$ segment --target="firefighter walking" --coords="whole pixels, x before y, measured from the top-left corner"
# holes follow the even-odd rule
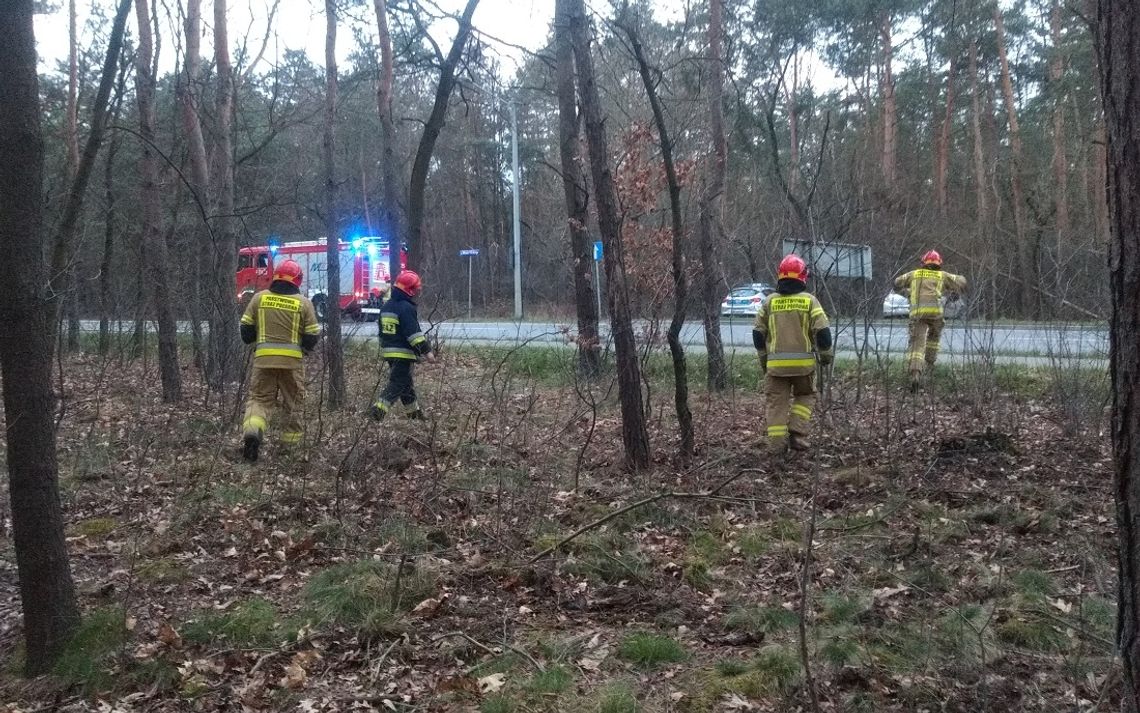
[[[298,444],[303,434],[302,412],[305,395],[303,356],[318,344],[320,328],[312,303],[300,293],[303,275],[300,265],[292,260],[285,260],[276,266],[269,289],[258,292],[253,296],[240,321],[240,333],[244,343],[254,345],[253,367],[243,425],[243,459],[255,463],[272,412],[280,400],[282,422],[281,441],[286,444]]]
[[[773,453],[782,453],[790,446],[799,452],[810,449],[810,426],[816,395],[814,378],[817,364],[830,364],[834,358],[832,337],[828,319],[820,302],[806,287],[808,272],[804,260],[795,255],[788,255],[779,263],[777,292],[764,301],[756,317],[753,332],[754,345],[759,355],[761,368],[766,375],[767,411],[767,432],[769,448]]]
[[[909,342],[907,360],[912,392],[918,389],[925,367],[934,367],[940,350],[940,340],[944,328],[943,297],[947,293],[958,296],[968,288],[964,277],[943,271],[941,255],[932,249],[922,257],[923,267],[898,276],[894,284],[895,290],[909,299]]]
[[[380,327],[381,357],[389,364],[389,381],[370,410],[371,417],[377,421],[383,420],[397,401],[402,402],[408,417],[415,419],[423,419],[423,413],[417,399],[414,383],[414,366],[421,358],[430,363],[436,362],[430,344],[420,326],[415,299],[422,291],[422,281],[418,274],[405,269],[397,276],[389,298],[381,308]]]

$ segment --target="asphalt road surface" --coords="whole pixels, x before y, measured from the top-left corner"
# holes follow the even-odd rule
[[[1009,325],[975,322],[948,322],[942,338],[942,352],[946,360],[958,362],[989,359],[1001,362],[1048,364],[1057,360],[1087,362],[1097,366],[1108,358],[1108,335],[1106,326],[1070,326],[1048,323]],[[575,331],[573,322],[481,322],[449,320],[434,325],[435,333],[446,343],[462,345],[503,346],[536,345],[568,345],[568,336]],[[867,359],[905,355],[908,339],[907,320],[896,319],[868,322],[840,321],[832,325],[836,335],[837,351],[841,357],[853,358],[861,353]],[[752,349],[751,320],[738,318],[722,322],[721,332],[724,343],[729,349],[746,351]],[[344,328],[347,338],[353,340],[376,339],[377,323],[345,321]],[[705,347],[703,328],[699,321],[691,321],[682,331],[682,341],[698,352]],[[634,325],[640,342],[652,336],[649,322],[639,321]],[[664,346],[666,322],[662,322],[655,338]],[[83,321],[83,331],[98,331],[98,322]],[[189,333],[190,323],[179,322],[179,332]],[[603,336],[608,339],[608,323],[602,323]],[[114,326],[125,331],[132,329],[129,323]]]
[[[1048,324],[1024,325],[1001,325],[985,323],[947,323],[942,339],[943,354],[967,357],[980,355],[1106,359],[1108,350],[1107,329],[1103,327],[1079,327]],[[574,331],[572,323],[504,322],[477,322],[447,321],[436,326],[439,337],[448,342],[464,344],[500,344],[504,345],[566,343],[566,333]],[[905,353],[908,339],[907,320],[885,320],[867,323],[840,322],[833,324],[839,353],[853,355],[861,351],[867,356]],[[752,348],[752,326],[749,320],[735,319],[722,323],[721,334],[726,347]],[[687,346],[700,348],[705,346],[703,327],[698,321],[686,324],[681,338]],[[639,321],[635,327],[641,341],[649,337],[650,324]],[[375,325],[353,325],[358,333],[374,332]],[[666,323],[662,323],[657,338],[663,342]],[[603,325],[603,332],[608,335],[608,325]]]

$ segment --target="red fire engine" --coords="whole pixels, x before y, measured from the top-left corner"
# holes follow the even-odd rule
[[[268,288],[272,278],[274,263],[286,259],[297,261],[304,271],[302,290],[312,301],[319,318],[323,321],[327,316],[327,241],[323,238],[318,240],[274,243],[240,249],[237,276],[238,301],[245,305],[255,292]],[[387,240],[376,237],[359,237],[347,242],[340,240],[340,307],[343,313],[355,319],[376,319],[379,314],[381,303],[388,292],[391,280],[389,272],[389,245]],[[407,266],[406,248],[401,250],[401,270]]]

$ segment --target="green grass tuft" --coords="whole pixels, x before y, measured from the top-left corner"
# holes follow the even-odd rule
[[[670,637],[649,632],[639,632],[628,635],[621,643],[618,656],[646,668],[651,668],[667,663],[674,663],[683,661],[689,656],[681,643]]]
[[[641,709],[634,691],[627,683],[613,683],[600,690],[597,695],[597,713],[638,713]]]
[[[1018,572],[1012,577],[1013,585],[1018,593],[1030,600],[1040,600],[1055,594],[1057,590],[1056,585],[1050,574],[1040,570],[1030,569]]]
[[[101,608],[92,611],[83,619],[54,666],[54,673],[69,684],[78,686],[88,693],[109,690],[116,680],[111,671],[114,655],[126,643],[129,633],[126,627],[124,610],[116,608]]]
[[[513,701],[505,695],[497,694],[483,701],[479,709],[480,713],[512,713],[515,709]]]
[[[400,588],[396,588],[397,566],[370,560],[361,561],[333,566],[315,575],[305,588],[306,612],[318,623],[346,627],[366,637],[371,637],[397,632],[400,615],[435,593],[437,584],[435,574],[406,564],[400,579]]]
[[[202,645],[224,643],[237,647],[257,647],[274,645],[285,637],[285,632],[281,629],[277,609],[269,602],[260,598],[253,598],[237,604],[227,612],[203,612],[182,626],[181,635],[187,643]]]
[[[531,692],[539,694],[559,694],[565,692],[573,685],[574,677],[570,670],[566,666],[556,665],[535,674],[528,683],[527,687]]]
[[[725,627],[729,630],[748,633],[756,636],[786,630],[796,626],[799,620],[796,613],[780,607],[769,607],[749,606],[733,608],[726,616],[724,622]]]

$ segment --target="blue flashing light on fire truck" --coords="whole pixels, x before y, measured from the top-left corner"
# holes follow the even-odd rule
[[[312,300],[319,318],[323,321],[328,315],[327,240],[323,238],[318,240],[277,243],[271,240],[264,245],[240,248],[237,276],[237,299],[244,306],[255,292],[269,287],[275,262],[291,259],[299,263],[304,271],[302,292]],[[381,306],[389,291],[391,283],[389,271],[389,240],[374,236],[360,236],[339,243],[340,287],[339,307],[344,315],[357,320],[374,320],[378,318]],[[408,266],[406,245],[401,248],[400,264],[402,270]]]

